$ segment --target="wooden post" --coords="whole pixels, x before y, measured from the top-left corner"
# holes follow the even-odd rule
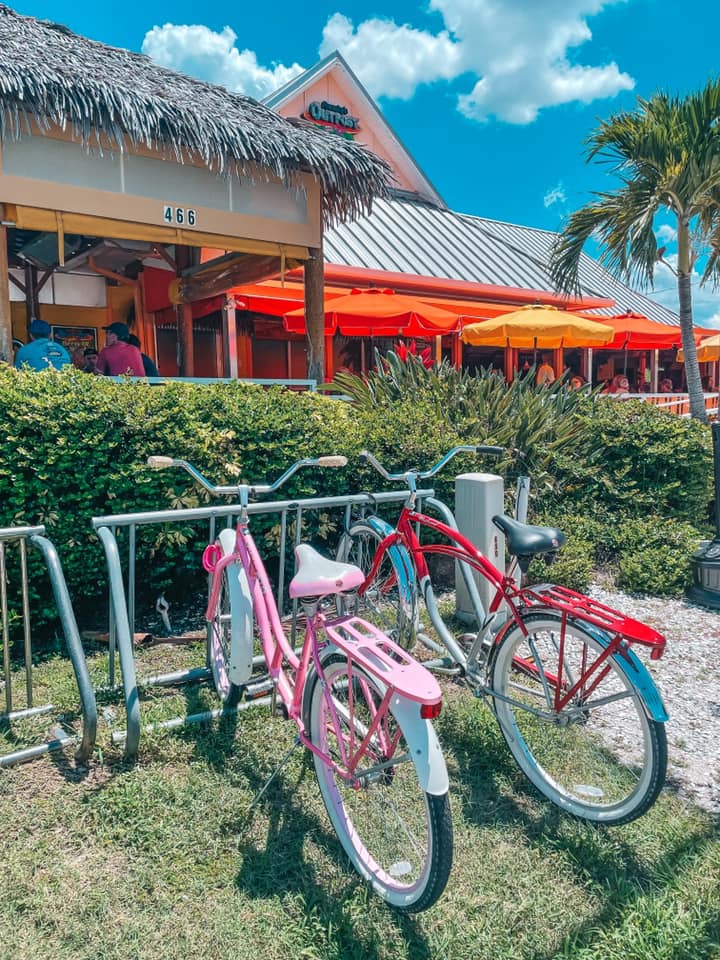
[[[182,302],[176,307],[178,340],[178,360],[179,376],[184,377],[194,377],[194,355],[192,305],[188,302]],[[175,250],[178,277],[186,269],[192,265],[193,259],[193,248],[187,246],[177,245]]]
[[[224,375],[229,378],[238,379],[238,343],[236,309],[236,303],[233,297],[227,296],[223,305],[226,358]]]
[[[452,340],[452,362],[455,369],[460,369],[462,365],[462,342],[460,334],[454,334]]]
[[[184,303],[178,306],[178,338],[179,356],[178,361],[179,373],[180,377],[194,377],[194,355],[193,330],[192,305]]]
[[[9,268],[7,238],[7,227],[2,224],[5,214],[4,206],[0,203],[0,360],[9,363],[13,362],[12,345],[12,326],[10,306],[9,275]]]
[[[310,250],[311,258],[304,263],[305,317],[308,348],[308,368],[307,375],[309,379],[315,379],[319,383],[323,382],[325,373],[324,340],[324,270],[322,248],[313,248]]]

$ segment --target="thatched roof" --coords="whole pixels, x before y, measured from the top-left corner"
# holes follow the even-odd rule
[[[147,57],[87,39],[58,24],[20,15],[0,4],[0,136],[18,138],[30,118],[43,127],[68,124],[87,147],[99,147],[98,131],[114,145],[129,141],[133,145],[159,150],[179,161],[184,151],[213,169],[266,179],[270,173],[291,184],[301,170],[313,174],[323,188],[323,208],[326,221],[348,218],[369,209],[372,196],[386,194],[388,166],[383,161],[359,145],[317,129],[305,121],[282,118],[253,99],[161,67]]]

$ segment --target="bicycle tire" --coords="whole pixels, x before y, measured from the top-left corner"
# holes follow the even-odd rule
[[[216,692],[225,707],[235,706],[240,701],[244,684],[235,680],[248,681],[252,670],[253,630],[253,602],[243,565],[236,563],[227,565],[220,574],[222,578],[217,606],[208,626],[207,641],[207,659]],[[222,531],[217,543],[223,555],[234,549],[235,533],[230,529]],[[237,676],[239,667],[242,677]]]
[[[337,611],[340,616],[352,614],[367,619],[389,636],[404,649],[409,649],[413,646],[418,606],[415,581],[408,562],[407,566],[394,556],[392,551],[386,549],[373,581],[362,595],[355,592],[337,595]],[[383,538],[368,522],[358,521],[341,538],[336,555],[337,561],[354,564],[359,567],[366,576],[370,573],[377,548]],[[398,584],[404,584],[403,590],[399,589]]]
[[[388,715],[388,733],[401,736],[391,756],[398,758],[398,764],[371,775],[371,781],[350,783],[334,772],[322,758],[313,753],[319,787],[329,818],[344,849],[355,869],[388,904],[401,912],[416,913],[427,909],[435,903],[445,889],[452,864],[453,836],[448,794],[431,795],[421,787],[413,759],[407,755],[402,728],[391,711]],[[352,681],[348,680],[348,657],[331,648],[322,659],[324,680],[314,669],[307,682],[307,730],[314,745],[338,760],[337,736],[325,692],[325,681],[343,722],[341,736],[367,729],[376,708],[386,692],[380,682],[356,665],[352,664]],[[371,750],[376,763],[389,759],[378,742]]]
[[[517,623],[510,627],[498,644],[490,671],[495,713],[504,737],[518,765],[534,786],[556,805],[577,818],[604,825],[619,825],[636,819],[651,807],[664,784],[667,762],[667,744],[664,724],[649,717],[637,690],[617,659],[609,656],[596,675],[605,674],[587,695],[581,687],[570,702],[557,712],[553,702],[558,677],[567,692],[579,677],[583,663],[587,670],[605,648],[596,628],[566,618],[563,642],[563,662],[560,668],[560,642],[564,617],[559,612],[549,611],[523,613],[522,619],[527,635]],[[544,711],[546,720],[532,713],[530,707]]]

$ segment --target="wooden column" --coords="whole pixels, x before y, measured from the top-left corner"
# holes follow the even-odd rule
[[[183,302],[176,306],[178,341],[178,360],[179,376],[184,377],[194,377],[194,353],[192,307],[191,302]],[[177,268],[177,276],[181,275],[182,271],[193,265],[193,248],[186,246],[177,245],[175,249],[175,257]]]
[[[176,309],[178,324],[178,359],[179,377],[194,377],[194,354],[192,304],[179,304]]]
[[[322,248],[311,248],[311,258],[304,263],[305,311],[306,331],[308,346],[308,378],[323,382],[325,373],[324,312],[324,270]]]
[[[223,309],[225,352],[225,365],[224,376],[237,379],[239,374],[238,367],[238,343],[236,309],[236,303],[233,297],[227,296],[224,302]]]
[[[1,225],[5,215],[4,205],[0,204],[0,361],[12,363],[13,359],[12,346],[12,325],[10,307],[9,276],[9,268],[7,238],[7,227]]]

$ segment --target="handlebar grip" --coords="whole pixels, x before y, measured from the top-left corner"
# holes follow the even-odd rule
[[[173,458],[165,456],[150,456],[147,460],[147,466],[155,470],[165,469],[174,465]]]
[[[475,449],[478,454],[485,454],[497,456],[502,456],[505,452],[505,448],[497,446],[481,445],[477,445]]]
[[[340,455],[330,455],[318,458],[317,465],[321,467],[343,467],[347,465],[347,457]]]

